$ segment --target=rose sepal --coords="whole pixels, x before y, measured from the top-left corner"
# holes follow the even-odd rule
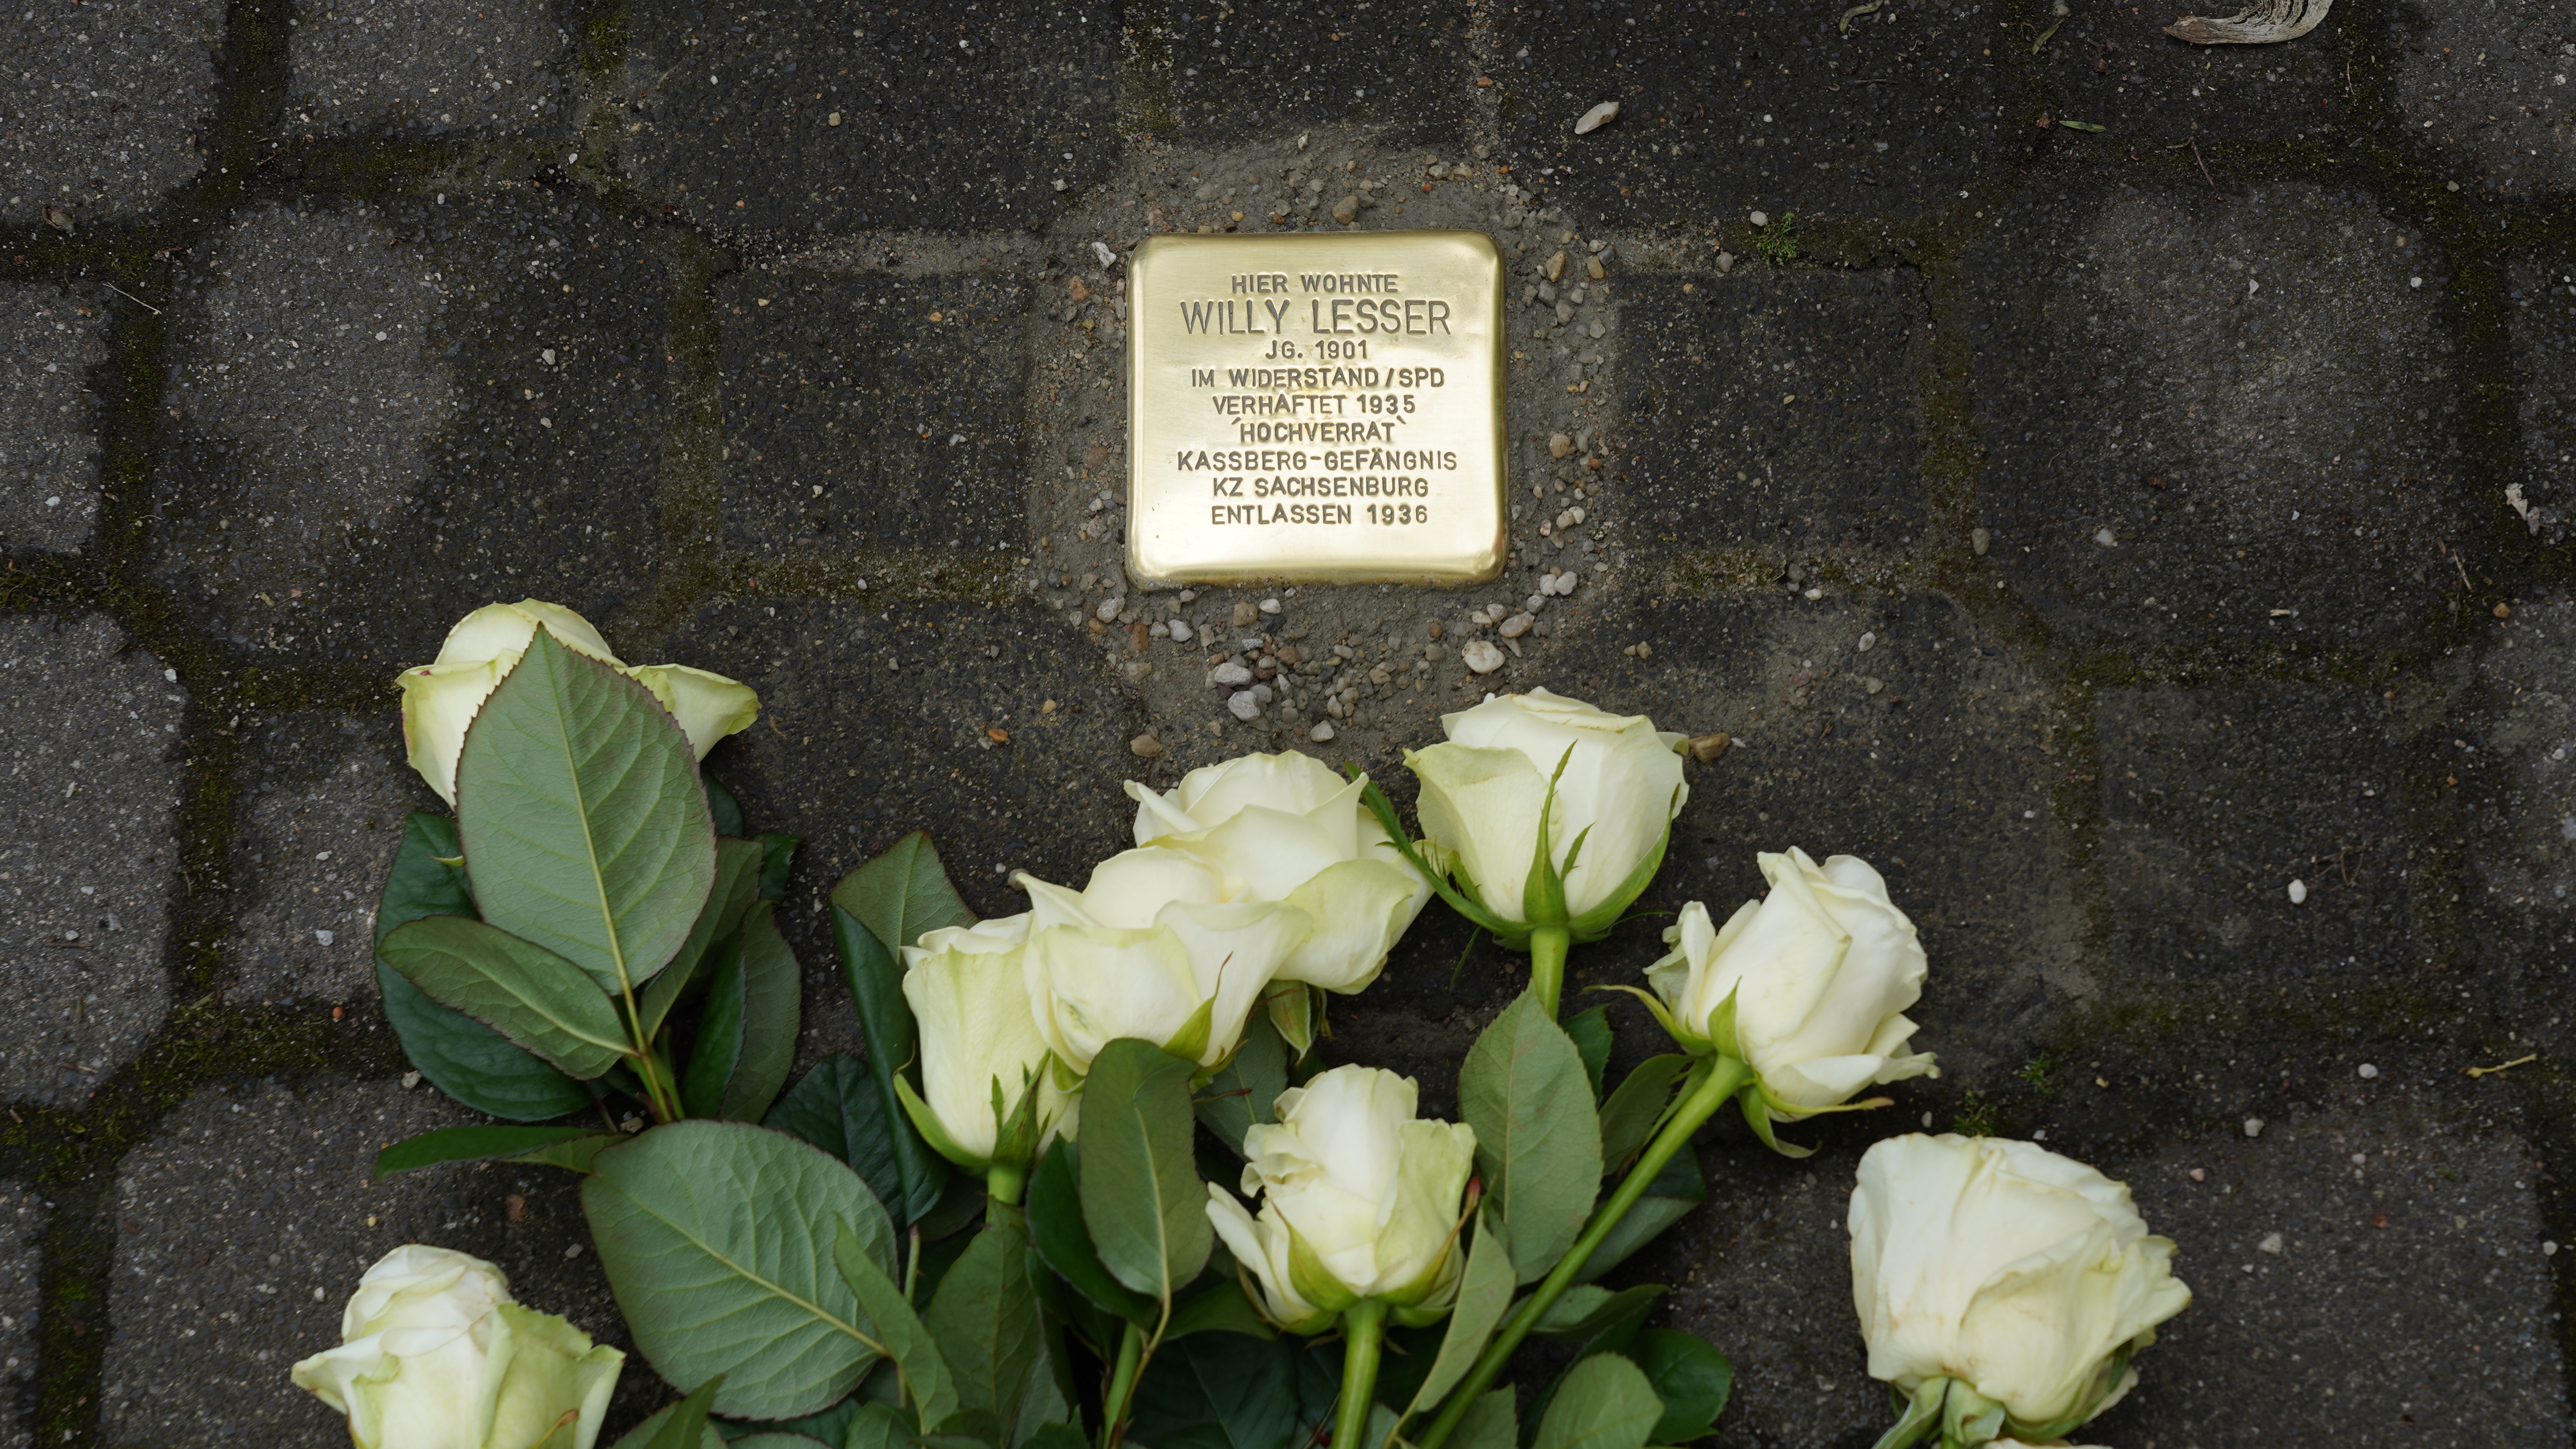
[[[1990,1443],[2003,1433],[2007,1411],[2003,1404],[1985,1396],[1963,1382],[1954,1379],[1949,1382],[1942,1407],[1941,1438],[1943,1449],[1970,1449]]]
[[[1527,940],[1528,928],[1520,923],[1506,921],[1487,908],[1475,892],[1471,877],[1462,888],[1451,877],[1464,871],[1436,870],[1424,857],[1421,847],[1430,843],[1414,841],[1404,829],[1395,807],[1374,782],[1365,783],[1361,799],[1382,827],[1388,841],[1454,911],[1507,946],[1519,946]],[[1366,779],[1355,765],[1348,771],[1354,779]]]
[[[1884,1433],[1871,1449],[1910,1449],[1938,1427],[1949,1379],[1936,1376],[1921,1382],[1910,1397],[1890,1386],[1891,1399],[1902,1408],[1899,1420]]]

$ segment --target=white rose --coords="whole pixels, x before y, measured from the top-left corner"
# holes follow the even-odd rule
[[[294,1364],[291,1379],[345,1416],[358,1449],[537,1449],[540,1445],[592,1449],[622,1367],[623,1353],[599,1345],[561,1318],[516,1305],[498,1268],[467,1255],[417,1244],[398,1247],[367,1270],[344,1312],[342,1345]]]
[[[1667,1010],[1675,1036],[1687,1046],[1737,1056],[1756,1069],[1765,1099],[1781,1120],[1846,1102],[1864,1088],[1933,1072],[1933,1056],[1904,1051],[1917,1026],[1901,1013],[1920,998],[1927,962],[1911,921],[1890,902],[1882,877],[1858,857],[1833,855],[1819,867],[1803,850],[1757,857],[1772,892],[1740,907],[1723,927],[1714,929],[1705,906],[1689,902],[1664,938],[1675,949],[1648,968],[1648,979]],[[1733,1041],[1709,1041],[1726,1023],[1712,1020],[1733,996]]]
[[[1278,973],[1278,978],[1354,994],[1376,980],[1393,946],[1429,901],[1432,886],[1403,857],[1362,801],[1367,777],[1346,780],[1307,754],[1250,754],[1189,772],[1174,791],[1159,794],[1131,780],[1125,790],[1139,805],[1134,829],[1137,845],[1173,849],[1200,858],[1242,883],[1233,899],[1288,902],[1310,916],[1314,930]]]
[[[644,684],[687,733],[700,760],[720,740],[757,719],[757,695],[745,685],[708,672],[677,665],[627,666],[613,654],[593,626],[574,611],[544,601],[527,598],[515,604],[491,604],[472,612],[452,628],[433,664],[405,670],[399,678],[409,763],[444,801],[454,804],[457,763],[466,730],[495,687],[516,667],[541,624],[565,647],[604,662]]]
[[[1972,1409],[2002,1419],[1987,1432],[2035,1440],[2054,1439],[2109,1408],[2136,1381],[2127,1356],[2154,1341],[2154,1328],[2190,1304],[2190,1291],[2171,1274],[2172,1241],[2148,1235],[2127,1188],[2086,1166],[2025,1142],[1916,1134],[1881,1140],[1862,1159],[1849,1214],[1855,1300],[1869,1347],[1869,1373],[1919,1401],[1932,1393],[1973,1394]]]
[[[1028,998],[1041,1038],[1058,1060],[1075,1073],[1085,1072],[1107,1042],[1127,1037],[1150,1041],[1212,1068],[1225,1061],[1240,1043],[1246,1019],[1279,969],[1311,933],[1311,918],[1291,904],[1243,900],[1241,883],[1210,863],[1175,849],[1151,848],[1123,852],[1097,866],[1085,890],[1076,892],[1021,874],[1013,878],[1032,896],[1031,927],[1022,960]]]
[[[907,969],[901,986],[918,1024],[923,1093],[908,1104],[927,1141],[962,1166],[978,1169],[991,1165],[999,1145],[1017,1160],[1035,1148],[1061,1102],[1047,1069],[1048,1052],[1029,1007],[1022,956],[1029,918],[1026,914],[924,933],[918,944],[901,949]],[[1004,1145],[1000,1135],[1032,1091],[1037,1093],[1027,1140]]]
[[[1246,1135],[1242,1190],[1262,1197],[1257,1218],[1218,1185],[1210,1184],[1209,1217],[1230,1251],[1259,1281],[1267,1315],[1296,1332],[1316,1333],[1345,1308],[1364,1299],[1388,1304],[1400,1321],[1416,1325],[1438,1319],[1453,1303],[1462,1264],[1456,1247],[1463,1193],[1472,1170],[1476,1136],[1468,1125],[1416,1119],[1417,1091],[1414,1081],[1383,1069],[1343,1065],[1279,1095],[1276,1124],[1255,1124]]]
[[[1576,922],[1578,939],[1591,939],[1642,891],[1663,851],[1670,821],[1687,798],[1677,734],[1659,733],[1647,716],[1611,716],[1586,703],[1540,690],[1497,697],[1441,720],[1449,741],[1405,756],[1420,781],[1419,814],[1427,837],[1452,856],[1480,903],[1502,921],[1546,925]],[[1563,919],[1549,921],[1546,903],[1524,898],[1534,861],[1540,858],[1542,807],[1548,821],[1544,860],[1563,873]],[[1584,843],[1570,870],[1564,864],[1578,837]]]

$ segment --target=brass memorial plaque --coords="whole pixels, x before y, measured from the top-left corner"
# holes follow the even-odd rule
[[[1502,262],[1490,239],[1474,232],[1415,232],[1151,237],[1131,257],[1129,563],[1137,578],[1170,582],[1476,583],[1498,575],[1507,550]]]

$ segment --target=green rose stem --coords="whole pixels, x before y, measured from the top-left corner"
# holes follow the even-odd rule
[[[1341,1322],[1346,1341],[1344,1369],[1332,1442],[1336,1446],[1360,1446],[1366,1442],[1383,1342],[1386,1304],[1373,1299],[1364,1299],[1344,1311]]]
[[[1101,1441],[1102,1449],[1114,1449],[1121,1441],[1129,1403],[1145,1356],[1146,1332],[1132,1321],[1125,1324],[1116,1363],[1103,1399]]]
[[[1757,1076],[1748,1062],[1726,1056],[1704,1057],[1693,1067],[1676,1108],[1609,1199],[1592,1218],[1569,1251],[1496,1334],[1418,1443],[1419,1449],[1440,1449],[1478,1398],[1489,1389],[1517,1347],[1567,1289],[1596,1250],[1639,1199],[1667,1163],[1711,1116]]]
[[[993,1203],[1016,1210],[1020,1203],[1027,1177],[1027,1167],[1023,1164],[1007,1164],[996,1160],[989,1166],[986,1176],[989,1197]]]
[[[1531,989],[1548,1018],[1553,1021],[1558,1015],[1565,964],[1572,940],[1571,928],[1561,925],[1543,926],[1532,929],[1528,942],[1532,965]]]

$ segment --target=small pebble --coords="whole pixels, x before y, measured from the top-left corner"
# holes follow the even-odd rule
[[[2295,879],[2287,886],[2287,897],[2293,905],[2303,904],[2308,897],[2308,890],[2303,880]]]
[[[1434,640],[1441,639],[1444,635],[1444,626],[1438,619],[1428,623],[1427,630],[1428,637]]]
[[[1438,662],[1445,658],[1446,652],[1443,646],[1435,643],[1424,646],[1423,656],[1426,661],[1433,662]]]
[[[2375,1064],[2365,1063],[2359,1066],[2357,1070],[2358,1076],[2365,1080],[2374,1080],[2381,1074]]]
[[[1309,739],[1316,743],[1325,743],[1330,741],[1337,735],[1333,725],[1328,721],[1319,721],[1309,732]]]
[[[1876,644],[1876,637],[1874,632],[1864,632],[1860,637],[1857,648],[1859,652],[1868,652]]]
[[[2196,1167],[2189,1170],[2188,1175],[2193,1182],[2204,1182],[2206,1178],[2206,1170]]]
[[[1617,102],[1603,102],[1593,107],[1574,123],[1574,133],[1579,135],[1588,134],[1617,117],[1621,109]]]
[[[1586,259],[1586,274],[1593,280],[1601,280],[1606,276],[1601,256],[1596,255]],[[1597,338],[1603,335],[1602,324],[1597,321],[1593,325],[1592,335]]]
[[[1971,539],[1973,554],[1982,557],[1988,553],[1991,541],[1990,531],[1982,527],[1972,530]]]
[[[1689,739],[1687,749],[1693,759],[1703,762],[1711,761],[1722,755],[1732,744],[1731,735],[1722,731],[1702,734]]]
[[[1461,649],[1461,657],[1470,670],[1478,674],[1489,673],[1501,667],[1505,658],[1503,651],[1490,641],[1479,639],[1467,642]]]
[[[2510,605],[2504,602],[2498,602],[2493,609],[2493,616],[2499,619],[2504,619],[2510,617],[2512,611]]]
[[[1863,683],[1866,695],[1875,695],[1883,691],[1885,687],[1885,681],[1875,677],[1864,677]]]
[[[1552,459],[1562,459],[1572,452],[1574,447],[1572,439],[1560,431],[1550,436],[1548,447]]]
[[[1261,601],[1258,607],[1259,613],[1263,615],[1276,616],[1282,612],[1282,602],[1276,598],[1269,598]]]
[[[1535,622],[1534,616],[1526,612],[1514,614],[1502,622],[1497,631],[1503,638],[1517,638],[1527,633]]]
[[[323,946],[331,946],[335,939],[335,933],[330,930],[317,929],[313,933],[318,943]]]
[[[2104,526],[2095,533],[2094,540],[2098,545],[2106,547],[2116,546],[2117,540],[2113,529],[2108,526]]]
[[[1114,596],[1100,604],[1095,611],[1096,618],[1103,622],[1114,621],[1125,606],[1124,596]]]
[[[2259,1138],[2266,1125],[2264,1119],[2248,1116],[2243,1123],[2243,1130],[2247,1138],[2252,1139]]]
[[[2544,1241],[2541,1246],[2541,1250],[2544,1256],[2555,1256],[2559,1249],[2559,1244],[2554,1241]]]
[[[2269,1254],[2277,1255],[2284,1251],[2285,1243],[2283,1235],[2277,1231],[2265,1236],[2257,1245],[2259,1251]]]
[[[1158,758],[1164,754],[1165,748],[1157,738],[1150,734],[1141,734],[1128,742],[1131,753],[1141,758]]]
[[[1229,687],[1249,684],[1254,676],[1249,666],[1230,661],[1218,665],[1212,670],[1210,676],[1212,683]]]
[[[1355,221],[1360,202],[1359,196],[1355,193],[1345,196],[1335,204],[1332,213],[1335,220],[1345,224]]]
[[[1249,626],[1257,621],[1258,612],[1254,603],[1247,600],[1239,600],[1232,607],[1232,621],[1235,626]]]
[[[1754,210],[1749,213],[1748,219],[1751,225],[1757,228],[1767,227],[1769,219],[1766,212],[1759,210]]]
[[[1227,702],[1228,711],[1238,720],[1250,722],[1258,718],[1260,713],[1260,703],[1249,690],[1231,695]]]
[[[1716,263],[1718,269],[1722,275],[1730,273],[1736,259],[1732,252],[1720,251],[1717,256]]]
[[[1545,265],[1544,276],[1551,283],[1562,279],[1568,258],[1564,251],[1560,250],[1553,255]]]
[[[401,1079],[401,1084],[404,1089],[409,1090],[417,1087],[422,1079],[422,1074],[417,1071],[405,1072]]]

